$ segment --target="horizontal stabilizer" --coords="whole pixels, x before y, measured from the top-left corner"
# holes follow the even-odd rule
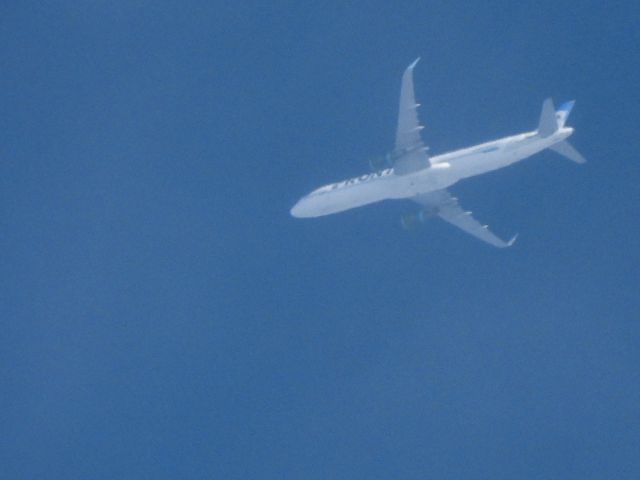
[[[550,149],[574,162],[581,164],[586,162],[586,159],[566,140],[555,144],[549,147]]]

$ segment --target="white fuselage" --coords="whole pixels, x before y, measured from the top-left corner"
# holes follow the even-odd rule
[[[444,189],[465,178],[482,174],[508,166],[543,150],[569,137],[573,132],[572,128],[564,127],[547,137],[541,138],[536,131],[512,136],[429,158],[432,166],[408,175],[396,175],[392,168],[320,187],[299,200],[290,211],[294,217],[316,217],[336,213],[388,199],[397,199],[410,198],[419,194]]]

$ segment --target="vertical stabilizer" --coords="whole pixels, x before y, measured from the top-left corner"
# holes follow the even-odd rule
[[[556,118],[556,113],[552,98],[547,98],[543,103],[541,114],[537,131],[540,136],[544,138],[549,136],[556,132],[559,128],[557,119]]]
[[[556,112],[556,116],[558,128],[562,128],[565,124],[568,117],[576,101],[572,100],[564,103],[558,108]]]

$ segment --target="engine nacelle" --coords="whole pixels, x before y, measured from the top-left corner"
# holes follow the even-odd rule
[[[376,172],[390,168],[393,166],[393,160],[390,154],[385,155],[381,155],[369,158],[369,164],[372,171]]]
[[[402,215],[400,221],[403,228],[410,231],[416,228],[421,224],[425,222],[437,214],[436,210],[420,210],[417,212],[413,212],[407,213]]]
[[[406,230],[414,230],[418,225],[422,223],[426,220],[426,216],[424,210],[419,210],[421,211],[407,213],[402,215],[400,220],[402,227]]]

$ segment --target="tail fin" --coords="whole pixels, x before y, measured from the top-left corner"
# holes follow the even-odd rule
[[[549,98],[544,101],[541,114],[538,128],[538,132],[541,137],[547,137],[555,133],[558,129],[563,128],[570,113],[575,103],[573,100],[563,103],[556,111],[552,99]],[[577,163],[585,163],[586,160],[568,141],[564,140],[549,147],[548,148]]]
[[[539,121],[538,130],[537,128],[538,134],[542,137],[547,137],[553,134],[558,130],[559,126],[552,98],[547,98],[543,103],[542,109]]]
[[[564,127],[566,121],[576,101],[572,100],[564,103],[557,109],[556,113],[556,117],[558,125],[558,129]]]
[[[568,141],[564,140],[549,147],[550,149],[571,160],[577,163],[581,164],[586,162],[586,160]]]
[[[556,111],[552,98],[544,100],[538,127],[538,132],[541,137],[546,137],[551,135],[561,128],[563,128],[570,113],[575,103],[573,100],[563,103]]]

